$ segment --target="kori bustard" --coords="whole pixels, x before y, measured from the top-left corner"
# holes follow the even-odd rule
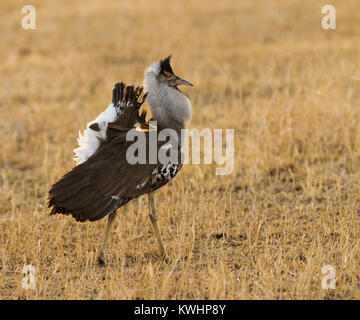
[[[170,56],[162,60],[155,62],[144,72],[144,89],[140,87],[128,86],[123,83],[117,83],[113,91],[112,101],[106,110],[93,121],[88,124],[84,134],[79,133],[78,143],[79,147],[74,150],[77,165],[50,188],[48,206],[52,209],[50,214],[70,214],[78,221],[96,221],[109,215],[104,238],[99,252],[98,261],[101,265],[105,264],[104,251],[117,210],[131,200],[148,193],[149,207],[149,214],[160,248],[162,256],[165,260],[169,260],[160,232],[154,198],[154,191],[168,183],[178,173],[182,166],[181,154],[175,162],[162,163],[158,160],[154,163],[149,162],[130,164],[127,160],[126,153],[128,148],[133,142],[126,139],[127,133],[135,128],[144,132],[147,142],[147,151],[149,151],[149,124],[146,118],[146,109],[139,111],[146,99],[151,110],[152,120],[158,121],[155,131],[159,132],[164,129],[172,129],[176,134],[176,139],[170,144],[166,141],[157,141],[156,147],[158,152],[161,148],[174,148],[180,151],[181,145],[180,132],[185,126],[185,122],[191,119],[191,104],[189,100],[179,89],[179,85],[193,86],[191,83],[175,75],[170,64]]]

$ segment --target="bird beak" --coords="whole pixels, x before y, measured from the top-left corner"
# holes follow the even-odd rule
[[[183,85],[192,86],[194,85],[190,82],[179,77],[176,77],[176,85]]]

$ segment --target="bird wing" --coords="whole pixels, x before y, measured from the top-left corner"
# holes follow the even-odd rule
[[[101,141],[99,148],[84,162],[74,168],[53,185],[49,192],[49,205],[52,209],[51,214],[61,213],[70,214],[78,221],[94,221],[102,218],[136,197],[155,190],[162,186],[172,179],[181,168],[181,164],[164,164],[159,163],[151,164],[130,164],[126,158],[127,149],[133,142],[126,140],[126,134],[139,123],[146,136],[146,142],[149,138],[149,131],[145,131],[147,125],[144,112],[139,116],[139,110],[147,95],[142,96],[142,88],[135,88],[118,83],[113,90],[113,104],[117,108],[118,118],[113,122],[108,124],[106,135],[106,140]],[[166,142],[158,142],[157,149],[161,148]],[[149,148],[149,143],[147,143],[147,155]],[[96,129],[96,125],[92,126]]]

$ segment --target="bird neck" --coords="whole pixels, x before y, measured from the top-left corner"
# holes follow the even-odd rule
[[[156,65],[152,65],[145,73],[144,84],[146,90],[148,94],[147,98],[154,120],[156,120],[158,124],[158,128],[165,129],[172,129],[176,131],[180,138],[181,129],[185,129],[185,122],[190,120],[191,116],[191,104],[189,100],[178,88],[169,86],[165,83],[160,82],[157,77],[157,73]]]

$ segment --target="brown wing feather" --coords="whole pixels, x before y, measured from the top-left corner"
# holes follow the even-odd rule
[[[56,183],[49,192],[50,196],[49,206],[60,207],[51,213],[71,213],[78,220],[83,221],[88,219],[92,221],[100,219],[125,204],[132,199],[149,192],[157,189],[168,182],[168,180],[154,180],[154,170],[162,166],[158,164],[129,164],[126,158],[126,150],[130,143],[125,141],[121,143],[112,140],[100,146],[97,152],[84,163],[76,167]],[[136,187],[147,181],[140,190]]]

